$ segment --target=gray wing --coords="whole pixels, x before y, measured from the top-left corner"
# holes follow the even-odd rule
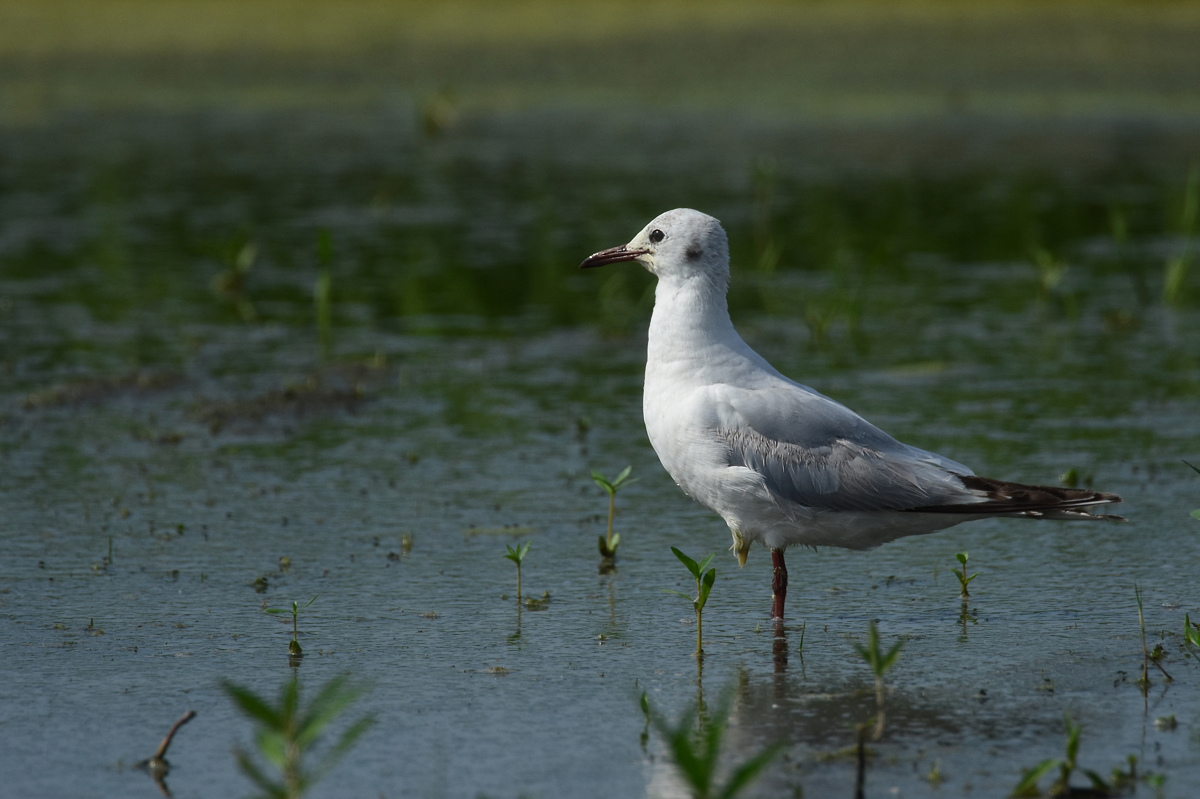
[[[744,466],[760,474],[769,490],[781,499],[812,509],[844,511],[904,510],[931,505],[964,504],[982,501],[980,496],[966,488],[956,474],[973,474],[968,467],[938,455],[899,442],[847,408],[818,393],[790,381],[761,389],[738,389],[731,386],[717,387],[718,433],[726,447],[729,466]]]

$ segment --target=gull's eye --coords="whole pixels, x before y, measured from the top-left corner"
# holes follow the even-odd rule
[[[656,244],[660,242],[665,238],[665,234],[660,229],[655,229],[650,233],[649,238],[651,242]]]

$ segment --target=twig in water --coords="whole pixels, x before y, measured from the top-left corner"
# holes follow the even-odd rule
[[[185,724],[197,715],[195,710],[188,710],[171,727],[151,758],[139,762],[134,765],[136,769],[147,771],[155,781],[158,787],[165,797],[170,797],[171,794],[164,780],[170,769],[170,765],[166,758],[167,751],[178,730]]]

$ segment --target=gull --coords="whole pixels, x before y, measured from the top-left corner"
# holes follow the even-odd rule
[[[725,519],[732,535],[732,547],[742,567],[754,542],[762,542],[772,554],[772,618],[782,620],[787,588],[786,547],[796,545],[866,550],[901,537],[934,532],[965,522],[997,516],[1065,520],[1124,519],[1089,512],[1092,507],[1122,501],[1114,494],[1068,488],[1019,484],[977,476],[970,468],[938,454],[902,443],[838,402],[784,376],[745,343],[734,328],[726,306],[730,273],[727,235],[718,220],[696,210],[680,208],[661,214],[626,244],[595,253],[579,264],[581,269],[635,261],[658,278],[649,330],[642,414],[649,440],[665,469],[685,493]]]

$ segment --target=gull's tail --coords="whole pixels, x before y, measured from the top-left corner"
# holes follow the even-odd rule
[[[1122,502],[1121,498],[1114,494],[1088,490],[1049,486],[1037,486],[1003,481],[971,475],[956,475],[977,500],[968,502],[911,508],[911,512],[999,516],[1018,516],[1038,519],[1127,521],[1123,516],[1091,513],[1089,509],[1095,506]]]

